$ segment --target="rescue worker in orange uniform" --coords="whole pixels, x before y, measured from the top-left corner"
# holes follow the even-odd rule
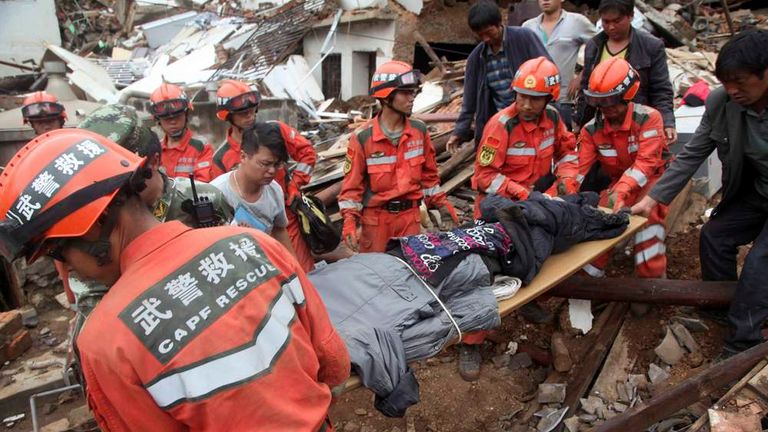
[[[332,397],[330,389],[344,382],[350,373],[350,360],[345,346],[332,325],[318,293],[294,258],[275,240],[256,230],[230,226],[194,230],[177,221],[161,224],[138,195],[145,187],[146,160],[95,133],[76,129],[54,131],[30,142],[14,156],[15,163],[7,168],[0,177],[0,251],[7,260],[25,256],[30,263],[45,254],[63,261],[82,278],[112,287],[92,312],[77,340],[89,406],[103,431],[274,430],[307,431],[332,430],[327,416]]]
[[[288,233],[298,260],[306,272],[314,269],[314,259],[310,249],[301,234],[296,215],[291,209],[291,204],[299,197],[301,187],[309,183],[317,155],[312,143],[301,135],[296,129],[280,121],[266,122],[279,132],[290,159],[297,163],[290,173],[283,166],[278,170],[275,179],[284,191],[286,212],[288,219]],[[217,118],[230,123],[225,142],[216,151],[213,158],[213,178],[230,171],[238,165],[241,159],[242,131],[256,124],[256,114],[262,97],[256,88],[235,80],[224,80],[217,93]]]
[[[480,218],[480,203],[487,194],[495,194],[515,200],[525,200],[534,189],[552,196],[563,195],[578,192],[579,184],[576,179],[578,168],[575,136],[567,130],[556,108],[547,103],[557,101],[560,93],[560,77],[556,65],[543,56],[522,63],[515,75],[512,86],[517,98],[513,103],[493,116],[486,126],[478,150],[472,182],[473,188],[479,191],[475,204],[475,217]]]
[[[188,127],[189,111],[193,109],[191,102],[181,87],[172,84],[164,83],[150,95],[150,111],[158,122],[165,133],[162,143],[162,150],[161,159],[167,175],[172,178],[179,177],[188,177],[192,173],[197,181],[208,182],[212,179],[211,175],[213,152],[213,148],[204,137],[194,136],[192,130]]]
[[[60,104],[57,97],[43,91],[38,91],[29,96],[24,99],[22,109],[23,123],[30,125],[38,136],[50,131],[63,128],[66,120],[67,116],[64,106]]]
[[[472,186],[479,192],[475,202],[475,218],[481,218],[480,203],[489,193],[515,200],[525,200],[534,189],[555,196],[578,192],[576,141],[574,136],[562,121],[558,110],[548,103],[558,100],[560,92],[560,76],[556,65],[545,57],[538,57],[524,62],[515,74],[511,87],[515,94],[515,100],[511,105],[495,114],[486,124],[476,157]],[[464,338],[459,348],[459,373],[464,380],[473,381],[479,378],[481,361],[480,348],[488,332],[476,332]],[[528,321],[542,323],[551,319],[551,315],[534,302],[525,305],[520,311]]]
[[[344,177],[339,198],[339,207],[344,219],[342,236],[348,247],[354,251],[367,252],[384,252],[390,237],[414,235],[420,232],[420,203],[423,198],[428,208],[445,207],[457,224],[458,218],[452,205],[447,199],[446,192],[441,192],[434,148],[425,124],[421,121],[410,118],[414,98],[419,90],[420,74],[408,64],[400,61],[390,61],[377,68],[373,76],[369,93],[381,103],[381,112],[352,135],[349,141],[344,168]],[[358,224],[362,226],[358,240]]]
[[[601,171],[610,178],[610,185],[601,194],[601,205],[617,211],[631,206],[644,198],[663,173],[669,160],[669,152],[661,114],[654,108],[631,102],[640,85],[638,74],[625,59],[614,57],[601,62],[590,75],[588,89],[583,92],[587,102],[598,109],[598,115],[581,130],[579,153],[579,181],[584,181],[597,161]],[[635,234],[634,243],[635,268],[637,276],[647,278],[660,278],[666,275],[665,230],[665,218],[668,211],[667,206],[659,205],[650,214],[647,222],[643,229]],[[606,254],[582,269],[593,277],[602,277],[611,254]],[[581,189],[590,188],[586,182]]]

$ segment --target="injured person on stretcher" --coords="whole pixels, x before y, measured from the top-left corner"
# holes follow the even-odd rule
[[[494,278],[501,275],[519,278],[525,286],[532,281],[550,255],[562,252],[580,242],[618,237],[627,230],[630,220],[628,212],[606,213],[597,208],[599,197],[594,192],[565,196],[562,201],[549,199],[540,193],[533,193],[527,201],[514,201],[497,196],[486,197],[481,208],[483,219],[450,231],[429,233],[391,239],[387,253],[361,253],[316,270],[308,275],[326,304],[331,320],[347,346],[354,370],[364,385],[375,392],[375,407],[387,416],[402,417],[408,407],[419,401],[419,386],[407,362],[433,357],[450,343],[468,332],[493,329],[500,325],[499,297],[515,293],[494,286]]]

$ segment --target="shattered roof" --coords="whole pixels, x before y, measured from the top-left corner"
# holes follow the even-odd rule
[[[282,63],[293,51],[314,24],[324,18],[328,11],[325,0],[295,0],[280,8],[275,14],[256,21],[257,29],[248,39],[214,74],[211,80],[217,80],[225,78],[237,78],[251,81],[263,79],[267,75],[274,65]]]

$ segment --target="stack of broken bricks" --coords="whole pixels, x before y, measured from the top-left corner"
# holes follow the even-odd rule
[[[13,360],[22,355],[28,349],[32,346],[32,338],[28,331],[23,326],[21,313],[16,310],[6,312],[0,312],[0,366],[8,361]]]

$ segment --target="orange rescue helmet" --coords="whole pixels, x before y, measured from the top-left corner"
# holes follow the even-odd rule
[[[230,113],[234,112],[243,111],[252,108],[257,108],[261,100],[260,94],[257,88],[240,81],[232,80],[227,79],[222,82],[217,92],[217,116],[221,121],[226,121]]]
[[[56,118],[60,118],[63,123],[67,118],[64,106],[60,104],[56,96],[42,91],[37,91],[24,99],[22,109],[23,123],[26,124],[31,120],[44,120]]]
[[[512,88],[515,92],[532,96],[551,96],[553,100],[558,100],[560,93],[560,75],[557,66],[551,61],[545,57],[541,56],[525,62],[519,67],[513,79]]]
[[[632,100],[638,92],[640,85],[639,75],[635,69],[624,59],[616,57],[612,57],[603,61],[596,66],[589,78],[588,88],[584,90],[585,99],[588,104],[594,106],[612,106],[624,102],[628,102]]]
[[[396,89],[414,88],[418,88],[421,81],[421,74],[413,68],[410,64],[400,61],[390,61],[383,64],[376,69],[373,75],[369,91],[369,95],[375,98],[382,99],[387,99]]]
[[[150,97],[150,112],[157,118],[171,117],[183,112],[193,109],[191,102],[182,88],[176,85],[167,83],[164,83],[152,93]]]
[[[145,159],[98,134],[80,129],[59,129],[33,139],[13,156],[0,176],[0,252],[8,261],[24,255],[29,263],[33,262],[51,247],[45,241],[57,238],[75,238],[85,235],[98,220],[120,189],[130,181]]]

